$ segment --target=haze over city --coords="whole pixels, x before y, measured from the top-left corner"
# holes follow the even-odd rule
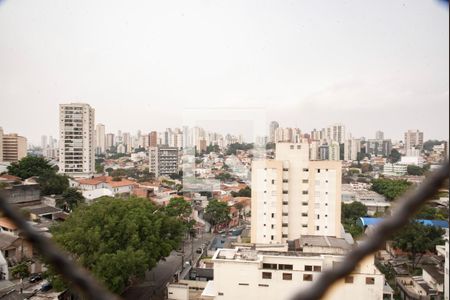
[[[0,72],[1,126],[11,132],[17,132],[28,137],[30,143],[39,144],[41,134],[57,136],[58,108],[59,103],[86,102],[96,109],[96,121],[105,124],[108,132],[125,131],[131,132],[157,130],[182,126],[183,110],[194,108],[262,108],[267,110],[267,121],[277,120],[284,126],[300,127],[305,132],[337,122],[343,123],[354,136],[373,136],[378,128],[394,139],[402,139],[405,129],[421,128],[429,139],[448,139],[449,98],[449,48],[448,9],[435,1],[296,1],[137,1],[131,6],[122,1],[48,1],[0,1]]]

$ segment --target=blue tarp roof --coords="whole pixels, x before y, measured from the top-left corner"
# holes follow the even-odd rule
[[[434,226],[442,228],[449,228],[449,225],[447,221],[435,220],[423,220],[419,219],[421,220],[415,220],[427,226]],[[371,225],[375,225],[383,221],[383,218],[360,218],[357,223],[359,226],[366,227]]]

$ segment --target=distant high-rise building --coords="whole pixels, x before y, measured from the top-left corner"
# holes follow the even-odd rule
[[[359,139],[349,139],[345,141],[344,150],[344,160],[349,161],[354,161],[358,159],[358,155],[361,151],[361,140]]]
[[[301,144],[279,143],[276,146],[276,160],[253,161],[252,170],[252,228],[251,237],[252,243],[261,244],[278,244],[297,239],[302,235],[311,235],[341,237],[341,161],[310,161],[309,156],[309,145],[305,143]]]
[[[386,157],[390,155],[392,150],[392,142],[390,139],[382,140],[373,139],[369,139],[366,143],[366,153],[371,155],[378,156],[382,156]]]
[[[343,144],[345,142],[346,136],[346,130],[344,125],[342,124],[334,124],[327,128],[327,139],[330,141],[335,141],[339,143],[339,144]]]
[[[319,146],[319,160],[329,160],[330,157],[329,156],[330,148],[328,144],[326,143]]]
[[[149,172],[155,174],[156,177],[165,176],[169,176],[173,174],[178,174],[179,159],[178,158],[178,148],[174,147],[162,146],[155,147],[149,147]]]
[[[95,111],[90,105],[82,103],[73,103],[69,104],[60,104],[60,160],[59,167],[61,173],[77,177],[88,177],[95,174]]]
[[[15,133],[5,134],[1,130],[0,135],[2,135],[1,145],[2,151],[2,161],[7,162],[16,162],[20,160],[25,157],[26,157],[27,153],[27,139]]]
[[[112,133],[108,133],[106,136],[106,150],[111,150],[112,147],[115,146],[115,135]]]
[[[415,148],[421,150],[423,149],[424,139],[424,133],[418,130],[408,130],[405,134],[405,148],[406,152],[409,149]]]
[[[155,131],[153,131],[149,133],[149,147],[156,147],[158,144],[158,133]]]
[[[277,129],[280,127],[278,122],[274,121],[273,120],[270,124],[269,141],[269,142],[273,143],[276,142],[276,138],[275,134]]]
[[[102,154],[106,152],[106,140],[105,129],[105,125],[101,124],[97,124],[96,129],[96,153],[98,154]]]
[[[42,135],[41,138],[41,147],[44,151],[48,146],[48,137],[46,135]]]
[[[375,138],[375,139],[380,140],[384,140],[384,132],[382,131],[376,131]]]
[[[342,160],[340,158],[340,145],[337,141],[333,141],[329,146],[329,160],[336,161]]]

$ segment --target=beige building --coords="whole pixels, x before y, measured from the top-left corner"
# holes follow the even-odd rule
[[[345,141],[344,150],[344,160],[349,161],[356,161],[358,158],[358,153],[361,152],[361,140],[359,139],[349,139]]]
[[[252,243],[259,244],[278,244],[297,239],[302,235],[312,235],[341,237],[341,161],[309,161],[309,145],[305,143],[301,144],[279,143],[276,147],[276,156],[275,160],[254,161],[252,167]]]
[[[337,254],[323,254],[292,252],[263,252],[242,248],[236,249],[224,249],[218,250],[213,258],[214,266],[214,281],[210,281],[204,290],[201,299],[217,299],[228,300],[243,299],[247,300],[284,299],[291,299],[294,294],[300,290],[309,288],[319,277],[323,271],[331,270],[342,262],[345,256]],[[352,274],[339,282],[331,289],[323,299],[335,300],[348,299],[359,299],[382,300],[385,283],[384,275],[374,266],[374,256],[369,256],[359,264]],[[329,243],[332,247],[336,243],[338,249],[344,241],[339,239],[330,239]]]
[[[0,128],[0,144],[1,144],[0,148],[1,152],[0,157],[0,161],[9,162],[16,162],[20,160],[25,157],[26,157],[27,153],[27,139],[14,133],[10,134],[4,134]]]
[[[421,150],[422,150],[424,142],[424,133],[418,130],[408,130],[405,134],[405,151],[407,151],[410,149],[415,148]]]
[[[75,177],[89,177],[95,174],[95,127],[95,110],[87,104],[79,103],[73,103],[69,104],[60,104],[60,162],[59,164],[60,172]]]

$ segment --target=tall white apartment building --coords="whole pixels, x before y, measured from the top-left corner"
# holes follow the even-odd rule
[[[344,125],[342,124],[333,124],[327,128],[326,134],[329,141],[334,141],[340,143],[338,144],[342,144],[345,142],[346,138],[346,129]]]
[[[113,133],[108,133],[106,136],[106,149],[109,150],[114,146],[115,146],[115,137]]]
[[[309,156],[309,145],[305,143],[300,144],[278,143],[276,147],[276,156],[275,160],[254,161],[252,167],[252,228],[251,237],[252,243],[261,244],[279,244],[298,239],[302,235],[313,235],[341,237],[341,161],[310,161]]]
[[[424,142],[424,133],[418,130],[408,130],[405,134],[405,149],[406,151],[410,149],[415,148],[421,150],[422,150]]]
[[[378,140],[384,140],[384,132],[382,131],[376,131],[375,135],[375,139]]]
[[[105,125],[101,124],[97,124],[95,134],[96,132],[96,153],[98,154],[102,154],[106,152],[106,140],[105,129]]]
[[[357,160],[358,156],[358,153],[361,152],[361,140],[359,139],[347,139],[344,146],[344,160],[349,161],[353,161]]]
[[[60,158],[59,167],[61,173],[76,177],[87,177],[92,176],[95,172],[95,111],[90,105],[82,103],[73,103],[69,104],[60,104]]]

